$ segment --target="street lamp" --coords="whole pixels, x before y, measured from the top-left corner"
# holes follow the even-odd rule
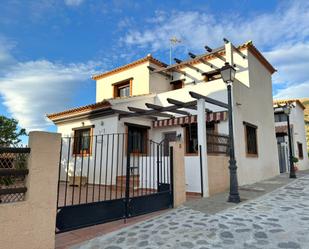
[[[292,143],[291,139],[290,124],[290,120],[289,116],[291,112],[291,110],[290,106],[287,105],[283,107],[283,112],[286,114],[287,118],[288,137],[289,143],[289,154],[290,172],[290,178],[296,178],[295,170],[293,160]]]
[[[229,159],[230,181],[230,190],[228,200],[228,202],[238,203],[240,202],[240,198],[238,190],[237,169],[236,161],[235,156],[234,145],[233,124],[232,105],[231,86],[234,80],[236,71],[235,68],[228,63],[226,62],[224,66],[222,67],[220,71],[223,81],[227,84],[228,100],[228,111],[229,133],[229,153],[230,161]]]

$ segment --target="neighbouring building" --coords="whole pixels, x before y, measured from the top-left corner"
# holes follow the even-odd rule
[[[125,140],[112,146],[112,140],[118,140],[114,136],[107,141],[102,135],[107,134],[130,134],[135,137],[131,154],[138,153],[146,157],[150,152],[148,141],[171,141],[176,140],[183,141],[185,152],[185,172],[187,192],[200,193],[202,189],[200,161],[198,144],[196,106],[190,105],[195,101],[188,92],[192,91],[222,102],[227,103],[227,95],[226,84],[221,80],[220,69],[226,60],[236,67],[235,81],[233,85],[234,133],[239,185],[253,183],[279,174],[278,156],[276,142],[272,98],[272,74],[276,71],[251,41],[236,47],[229,43],[224,46],[201,55],[190,54],[191,58],[181,61],[169,66],[149,55],[143,58],[112,70],[92,77],[96,82],[96,103],[48,115],[63,136],[73,138],[72,142],[63,145],[64,152],[72,155],[71,160],[80,160],[83,155],[91,166],[95,168],[102,152],[104,161],[109,156],[116,152],[118,147],[127,146]],[[228,159],[228,126],[226,109],[207,102],[206,106],[207,154],[207,166],[202,170],[207,170],[208,178],[203,183],[209,190],[209,195],[226,190],[229,186]],[[115,185],[124,174],[114,167],[107,184]],[[95,173],[93,184],[106,181],[106,177],[104,173]],[[162,113],[159,108],[178,105],[180,109]],[[138,164],[132,165],[132,172],[140,178],[142,174]],[[64,170],[72,170],[70,162],[64,161]],[[168,156],[168,148],[164,148],[163,154]],[[97,152],[97,144],[102,148],[101,152]],[[127,155],[115,156],[122,159]],[[82,175],[88,175],[81,169]],[[105,153],[109,148],[113,151]],[[93,172],[88,179],[92,179]]]
[[[305,122],[306,135],[307,145],[307,153],[309,153],[309,98],[304,98],[300,99],[300,100],[305,107],[306,109],[304,110]]]
[[[285,172],[289,171],[289,151],[288,136],[287,119],[287,115],[283,111],[281,107],[287,104],[291,107],[290,118],[290,129],[292,144],[292,150],[294,157],[297,157],[299,161],[296,164],[299,169],[303,170],[309,168],[309,163],[308,156],[306,148],[307,148],[306,135],[304,113],[305,107],[300,100],[296,99],[291,99],[287,100],[274,100],[274,106],[275,126],[278,150],[280,168],[280,172]]]

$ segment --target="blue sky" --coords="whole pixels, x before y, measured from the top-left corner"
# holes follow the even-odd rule
[[[174,35],[183,41],[173,52],[179,58],[186,58],[187,52],[202,53],[204,44],[214,47],[221,46],[223,37],[227,38],[237,45],[250,39],[279,71],[273,76],[274,98],[299,97],[309,97],[309,1],[254,1],[248,0],[226,1],[189,1],[185,0],[171,1],[137,1],[115,0],[110,1],[90,0],[2,0],[0,4],[1,13],[0,20],[0,113],[18,119],[21,125],[28,130],[54,130],[53,126],[45,119],[45,114],[95,102],[95,82],[91,79],[91,75],[108,70],[144,56],[150,53],[155,57],[166,62],[169,60],[169,38]]]

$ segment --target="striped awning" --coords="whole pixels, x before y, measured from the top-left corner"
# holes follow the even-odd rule
[[[165,127],[170,126],[174,126],[187,124],[192,123],[197,123],[197,115],[194,115],[190,116],[180,117],[169,119],[165,119],[161,120],[153,121],[153,128]],[[225,111],[223,112],[218,112],[208,113],[206,116],[206,122],[217,121],[223,121],[227,119],[227,112]]]

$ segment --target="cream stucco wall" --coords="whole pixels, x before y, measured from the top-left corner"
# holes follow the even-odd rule
[[[141,64],[129,69],[105,77],[96,81],[96,102],[103,101],[101,100],[113,98],[113,84],[133,77],[132,84],[132,95],[147,94],[149,93],[149,71],[147,66],[151,65],[146,61],[145,63]]]
[[[230,158],[225,155],[214,155],[208,154],[208,164],[209,186],[209,192],[210,196],[214,195],[218,193],[226,191],[229,187],[230,180],[229,179],[228,161],[229,159]]]
[[[235,152],[237,161],[239,182],[240,185],[248,184],[277,175],[279,172],[278,155],[275,134],[274,119],[272,101],[272,84],[271,75],[267,69],[250,53],[248,54],[249,68],[249,86],[239,81],[234,82],[233,87],[234,130],[235,142]],[[245,132],[244,121],[257,126],[258,156],[256,157],[250,157],[246,155]]]
[[[29,137],[29,146],[31,150],[28,162],[29,174],[26,179],[28,188],[25,201],[13,203],[0,204],[0,248],[3,249],[54,249],[55,243],[56,202],[57,198],[57,186],[60,145],[60,134],[49,133],[45,132],[30,132]]]
[[[103,101],[101,100],[113,98],[113,84],[128,79],[132,78],[132,96],[153,93],[158,93],[166,91],[171,90],[171,87],[168,80],[163,76],[159,74],[150,73],[148,66],[155,68],[159,67],[148,61],[145,62],[134,67],[105,77],[96,81],[96,102]]]

